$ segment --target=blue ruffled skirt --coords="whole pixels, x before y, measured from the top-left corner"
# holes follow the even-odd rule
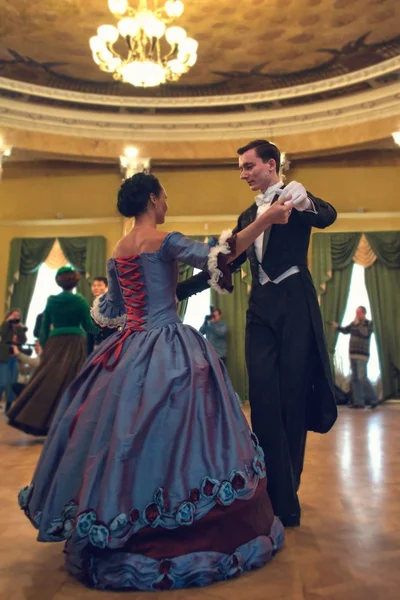
[[[116,333],[103,343],[88,361],[61,401],[31,485],[19,492],[19,504],[38,531],[38,541],[51,542],[66,541],[66,566],[71,574],[89,586],[101,589],[124,589],[155,590],[199,586],[234,577],[244,571],[263,566],[282,547],[284,537],[282,524],[274,517],[267,492],[263,453],[254,434],[250,432],[225,369],[214,350],[197,331],[179,322],[148,331]],[[117,345],[122,336],[125,342],[119,345],[120,354],[113,370],[106,370],[101,359]]]

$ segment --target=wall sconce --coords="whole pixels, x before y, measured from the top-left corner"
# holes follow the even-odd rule
[[[396,144],[400,146],[400,131],[396,131],[398,132],[393,132],[392,135],[393,139]]]
[[[139,157],[139,152],[137,148],[132,146],[129,146],[124,149],[124,153],[120,157],[120,165],[122,174],[124,179],[131,177],[136,173],[141,172],[149,173],[150,167],[150,158],[145,158]]]
[[[12,147],[11,146],[7,146],[2,137],[0,137],[0,181],[2,177],[3,166],[3,162],[10,156],[12,151]]]
[[[150,170],[150,158],[143,158],[139,156],[139,152],[137,148],[132,146],[124,147],[124,153],[120,157],[120,167],[123,175],[123,179],[127,179],[137,173],[142,172],[148,173]],[[134,223],[134,219],[123,218],[123,235],[126,235],[131,229]]]

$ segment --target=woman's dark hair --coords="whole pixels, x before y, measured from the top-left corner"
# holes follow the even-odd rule
[[[151,193],[158,197],[162,189],[160,182],[153,174],[137,173],[123,182],[119,191],[117,205],[118,210],[121,215],[128,218],[139,216],[147,211],[148,204]]]
[[[76,270],[71,272],[64,272],[56,276],[56,283],[65,291],[70,291],[76,287],[80,279],[80,275]]]
[[[278,175],[281,165],[281,154],[277,146],[271,142],[264,140],[255,140],[242,147],[237,150],[237,154],[241,155],[250,150],[255,149],[257,157],[261,158],[262,162],[266,163],[269,159],[274,159],[276,163],[276,172]]]

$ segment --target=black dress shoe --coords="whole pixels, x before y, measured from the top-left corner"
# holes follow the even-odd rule
[[[297,527],[300,526],[300,515],[296,514],[291,514],[293,515],[288,515],[280,516],[278,517],[282,523],[285,528],[293,527]]]

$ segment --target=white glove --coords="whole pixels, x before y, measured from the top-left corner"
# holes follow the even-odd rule
[[[292,199],[289,201],[297,211],[302,212],[306,210],[312,210],[313,206],[311,200],[308,198],[306,190],[302,184],[296,181],[292,181],[286,186],[281,190],[281,195],[284,196],[291,195]]]

